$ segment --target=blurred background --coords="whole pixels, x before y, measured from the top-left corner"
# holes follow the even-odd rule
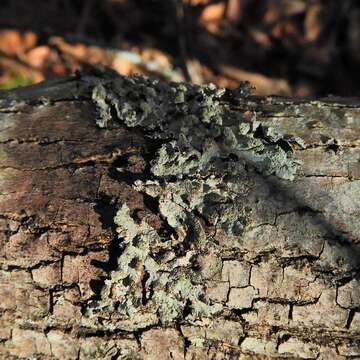
[[[247,79],[255,87],[254,94],[265,95],[320,96],[325,95],[360,96],[360,0],[1,0],[0,11],[0,88],[4,89],[31,84],[56,76],[70,74],[87,63],[102,63],[125,75],[139,73],[174,81],[187,81],[199,84],[212,82],[219,86],[234,88]]]

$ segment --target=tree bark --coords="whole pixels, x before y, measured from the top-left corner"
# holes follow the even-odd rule
[[[340,359],[360,357],[360,290],[359,286],[360,192],[360,99],[307,99],[248,96],[246,86],[234,91],[180,84],[165,84],[140,77],[122,78],[106,72],[96,71],[0,94],[0,357],[6,359],[30,358],[43,359],[252,359],[273,358]]]

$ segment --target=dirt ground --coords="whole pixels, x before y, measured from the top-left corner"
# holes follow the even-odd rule
[[[360,96],[360,1],[353,0],[133,0],[2,0],[0,10],[0,88],[8,88],[30,84],[59,75],[72,74],[83,65],[100,63],[111,67],[118,72],[125,75],[140,73],[174,81],[190,81],[198,84],[212,82],[219,86],[235,88],[243,81],[249,81],[254,87],[253,93],[261,95],[271,95],[322,96],[327,95]]]

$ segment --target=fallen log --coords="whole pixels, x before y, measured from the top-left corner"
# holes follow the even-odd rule
[[[209,85],[167,84],[143,77],[122,78],[107,71],[96,71],[50,81],[33,86],[0,93],[0,354],[2,358],[71,359],[211,359],[293,358],[342,359],[360,356],[360,289],[359,285],[360,193],[360,100],[331,97],[316,99],[249,96],[247,85],[232,92]]]

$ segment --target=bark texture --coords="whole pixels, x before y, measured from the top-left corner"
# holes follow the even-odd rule
[[[360,357],[360,244],[360,101],[355,99],[292,99],[273,97],[263,98],[248,96],[245,86],[232,93],[212,86],[200,87],[181,84],[165,84],[139,77],[122,78],[100,71],[0,94],[0,357],[6,359],[249,359],[275,358],[298,359],[344,359]]]

